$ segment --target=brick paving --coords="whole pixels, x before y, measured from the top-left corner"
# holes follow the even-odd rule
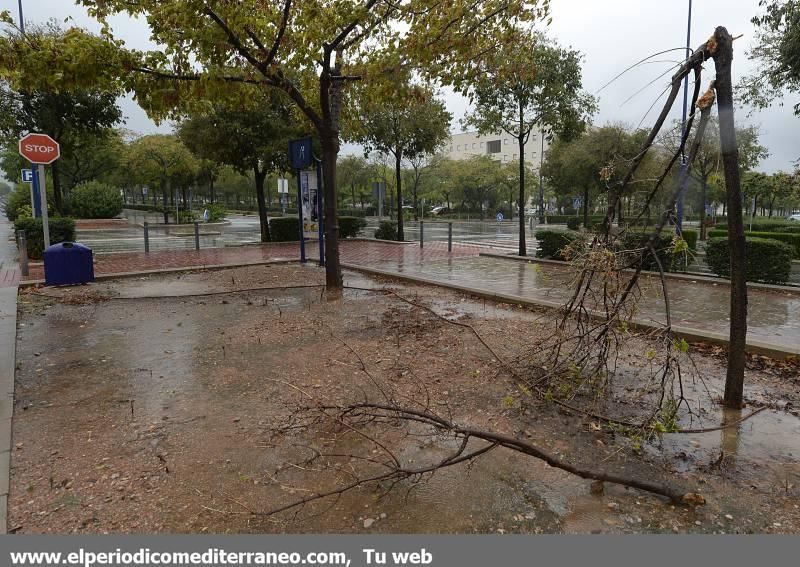
[[[148,254],[141,252],[132,252],[95,255],[95,275],[100,276],[165,269],[196,268],[224,265],[234,265],[292,259],[299,259],[299,243],[274,243],[249,246],[192,250],[155,251]],[[446,243],[431,243],[420,250],[419,245],[357,240],[341,242],[341,262],[374,267],[417,266],[425,262],[446,259],[478,256],[485,248],[476,246],[454,245],[452,252],[448,252]],[[30,266],[29,276],[21,281],[32,281],[44,279],[43,265],[39,264]],[[318,259],[318,246],[316,242],[307,242],[306,251],[310,260]],[[8,275],[9,281],[20,277],[17,273]]]

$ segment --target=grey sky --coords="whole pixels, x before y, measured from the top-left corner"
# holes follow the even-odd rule
[[[593,93],[626,67],[649,54],[685,44],[688,0],[551,0],[553,22],[548,32],[561,42],[584,53],[584,82],[586,89]],[[662,61],[681,59],[681,51],[657,57],[660,62],[644,65],[630,72],[600,93],[600,109],[594,120],[595,124],[620,121],[636,126],[666,84],[670,73],[623,105],[623,101],[667,69],[672,63]],[[753,68],[754,64],[746,58],[745,52],[753,40],[754,29],[749,19],[758,11],[758,0],[693,0],[691,45],[695,46],[711,35],[716,25],[725,25],[733,35],[744,34],[735,44],[734,82]],[[792,169],[792,164],[800,155],[800,118],[794,118],[791,107],[799,99],[791,97],[785,100],[785,106],[777,106],[748,117],[743,110],[738,113],[737,120],[759,125],[761,133],[761,141],[769,150],[771,156],[758,167],[767,172]],[[60,20],[71,17],[76,24],[97,30],[98,26],[88,16],[84,8],[76,6],[71,0],[23,0],[26,21],[43,21],[49,18]],[[146,23],[118,17],[112,24],[114,31],[132,47],[143,49],[150,47]],[[131,99],[122,102],[128,128],[138,132],[168,131],[168,125],[156,127]],[[455,115],[454,132],[459,130],[459,122],[468,104],[459,96],[448,92],[446,99],[449,109]],[[0,9],[9,9],[17,18],[17,0],[0,0]],[[713,62],[706,65],[705,82],[713,76]],[[642,125],[650,125],[655,109]],[[674,118],[680,118],[680,109],[676,106]]]

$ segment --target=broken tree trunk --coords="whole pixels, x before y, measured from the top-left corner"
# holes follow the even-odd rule
[[[716,70],[716,83],[721,151],[727,194],[728,216],[728,239],[730,255],[730,323],[728,357],[724,402],[727,407],[741,408],[743,400],[743,392],[747,322],[747,297],[745,256],[746,250],[742,210],[742,199],[739,172],[738,154],[734,124],[731,67],[733,57],[732,38],[726,27],[716,27],[714,38],[717,48],[712,52]]]

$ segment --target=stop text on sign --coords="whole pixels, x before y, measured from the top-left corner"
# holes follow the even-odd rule
[[[19,140],[19,153],[32,163],[39,164],[49,164],[60,158],[60,148],[58,143],[49,136],[44,134],[28,134]]]

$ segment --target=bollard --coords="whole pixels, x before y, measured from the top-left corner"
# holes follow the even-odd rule
[[[144,241],[145,253],[149,253],[149,224],[146,220],[143,224],[144,230]]]
[[[199,250],[200,248],[200,243],[199,222],[195,220],[194,225],[194,230],[195,246],[195,250]]]
[[[24,230],[17,231],[17,235],[19,254],[19,260],[21,275],[25,276],[29,276],[28,256],[26,234]]]
[[[452,252],[452,232],[453,224],[452,222],[448,222],[448,252]]]
[[[424,242],[424,221],[420,221],[419,223],[420,229],[420,248],[423,248]]]

